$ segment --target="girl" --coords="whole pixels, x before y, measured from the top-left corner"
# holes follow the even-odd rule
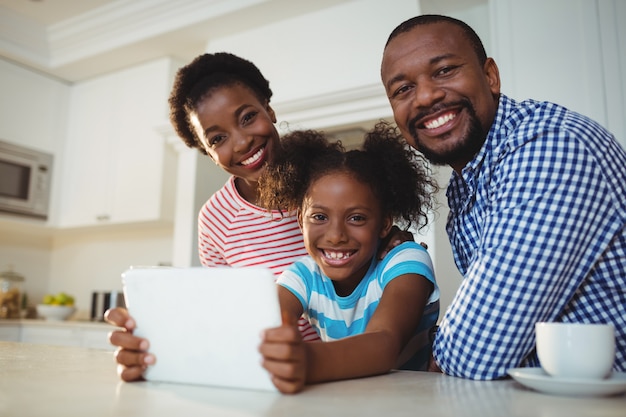
[[[262,208],[257,206],[257,182],[267,162],[272,160],[279,143],[279,136],[275,127],[276,117],[270,103],[272,92],[267,81],[257,67],[249,61],[228,53],[202,54],[178,71],[169,100],[171,121],[178,135],[189,146],[207,155],[220,167],[232,175],[226,184],[212,196],[201,209],[198,217],[199,257],[203,266],[266,266],[278,275],[289,265],[306,254],[301,233],[294,213],[287,213],[277,222]],[[119,347],[116,355],[121,379],[128,381],[140,379],[144,368],[157,360],[148,352],[149,342],[131,335],[135,324],[126,310],[117,308],[106,313],[108,323],[126,328],[111,334],[109,342]],[[318,340],[318,336],[306,320],[300,320],[303,340]],[[397,233],[398,239],[407,239]],[[392,245],[398,244],[395,236]]]
[[[297,217],[309,256],[297,261],[278,278],[280,304],[286,322],[282,327],[266,330],[260,349],[264,359],[263,365],[270,373],[276,387],[283,393],[299,392],[305,384],[380,374],[394,368],[426,370],[430,353],[427,332],[437,321],[439,309],[438,291],[430,259],[425,249],[415,242],[406,242],[396,247],[380,262],[375,255],[382,239],[388,235],[394,221],[403,221],[408,228],[411,224],[427,224],[426,210],[431,207],[431,194],[436,188],[427,174],[423,162],[403,141],[395,129],[382,121],[367,136],[362,150],[345,151],[339,142],[329,143],[322,134],[312,131],[295,132],[283,138],[281,151],[260,178],[260,201],[268,209],[297,210]],[[326,343],[304,343],[293,323],[304,314]]]

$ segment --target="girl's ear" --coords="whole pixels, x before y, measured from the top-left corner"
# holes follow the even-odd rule
[[[303,228],[302,213],[302,212],[299,208],[297,211],[297,219],[299,227],[302,233]]]
[[[380,232],[379,237],[379,238],[384,239],[388,235],[390,231],[393,226],[393,220],[391,216],[384,216],[383,221]]]

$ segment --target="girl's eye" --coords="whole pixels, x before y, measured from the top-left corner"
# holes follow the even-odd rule
[[[365,222],[366,219],[365,216],[356,214],[358,215],[352,215],[349,219],[351,223],[360,223]]]
[[[316,222],[323,222],[327,217],[323,214],[321,214],[317,213],[319,214],[314,214],[310,216],[313,221]]]

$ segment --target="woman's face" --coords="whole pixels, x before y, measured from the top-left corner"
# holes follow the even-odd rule
[[[206,152],[223,170],[241,179],[246,183],[254,187],[264,168],[265,162],[271,159],[273,153],[279,142],[279,136],[274,124],[276,120],[274,112],[268,103],[262,103],[252,91],[241,83],[217,88],[208,94],[197,106],[190,118],[196,132]]]
[[[307,192],[298,216],[303,233],[306,249],[325,275],[333,280],[337,293],[342,296],[350,295],[365,275],[376,252],[379,240],[387,234],[392,224],[391,219],[382,215],[380,204],[369,186],[357,180],[347,173],[335,173],[321,177],[312,183]]]

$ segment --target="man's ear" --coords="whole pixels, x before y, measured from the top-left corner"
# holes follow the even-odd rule
[[[484,74],[492,94],[495,97],[499,97],[501,85],[500,81],[499,70],[495,61],[491,58],[487,58],[483,68]]]
[[[384,239],[389,233],[393,225],[393,218],[390,216],[386,216],[384,217],[379,237],[379,238]]]

